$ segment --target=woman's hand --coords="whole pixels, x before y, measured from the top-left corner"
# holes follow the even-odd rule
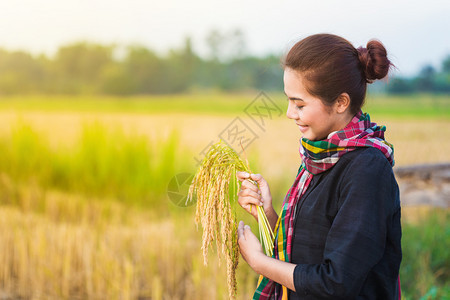
[[[263,252],[262,247],[256,236],[252,232],[248,225],[244,225],[243,221],[240,221],[238,228],[238,243],[241,254],[244,259],[255,272],[273,280],[290,289],[296,291],[293,278],[293,275],[296,264],[289,263],[266,256]]]
[[[238,193],[238,202],[243,208],[257,219],[258,219],[257,213],[256,206],[263,206],[264,210],[266,214],[271,210],[273,210],[272,203],[272,199],[269,187],[267,181],[259,174],[250,174],[246,172],[239,172],[239,170],[236,174],[237,178],[242,182],[240,191]],[[258,183],[259,187],[254,184],[246,179],[252,179]]]
[[[259,264],[266,256],[263,252],[262,246],[256,236],[252,232],[248,225],[244,225],[244,221],[240,221],[239,224],[237,233],[238,235],[238,241],[239,247],[241,254],[245,261],[249,264],[252,269],[256,271]]]
[[[238,203],[258,221],[257,206],[263,206],[265,212],[273,231],[278,218],[278,216],[273,207],[272,202],[272,198],[270,190],[267,181],[259,174],[250,174],[246,172],[237,172],[236,175],[238,179],[242,182],[240,191],[238,193]],[[258,183],[259,187],[252,183],[247,179],[252,179]]]

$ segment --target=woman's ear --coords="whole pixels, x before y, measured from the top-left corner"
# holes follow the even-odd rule
[[[335,105],[336,111],[341,114],[346,112],[349,107],[350,107],[350,96],[346,93],[341,93],[336,100]]]

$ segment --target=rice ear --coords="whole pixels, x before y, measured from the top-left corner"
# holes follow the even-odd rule
[[[237,241],[237,222],[235,209],[233,205],[236,201],[236,189],[239,189],[239,182],[236,178],[236,171],[243,171],[251,173],[247,158],[245,164],[238,154],[221,139],[219,141],[210,146],[195,175],[189,188],[187,201],[192,201],[194,193],[197,197],[195,221],[197,225],[200,223],[203,229],[202,240],[202,249],[205,266],[208,263],[207,256],[211,243],[215,242],[220,265],[222,255],[226,258],[229,297],[235,300],[236,292],[236,279],[235,272],[238,265],[239,255],[239,249]],[[261,243],[263,243],[267,255],[272,255],[273,243],[273,233],[266,216],[262,207],[258,206],[258,219]],[[233,191],[231,201],[230,198],[230,183],[231,181]],[[257,185],[256,181],[249,180]]]

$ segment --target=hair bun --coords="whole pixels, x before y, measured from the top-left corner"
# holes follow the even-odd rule
[[[375,80],[384,78],[388,73],[389,69],[392,64],[387,57],[387,53],[385,47],[380,41],[376,40],[372,40],[367,43],[367,48],[360,47],[357,49],[358,53],[358,57],[365,75],[366,81],[370,83]]]

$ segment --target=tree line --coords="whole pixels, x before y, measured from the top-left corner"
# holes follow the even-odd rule
[[[394,77],[387,86],[387,92],[395,94],[416,93],[450,93],[450,55],[448,55],[442,62],[440,69],[437,69],[430,65],[424,66],[418,74],[410,78],[402,77]]]
[[[84,42],[78,42],[60,47],[52,58],[42,54],[34,56],[24,51],[8,51],[0,48],[0,94],[22,94],[31,93],[54,94],[97,94],[122,95],[180,93],[196,90],[215,89],[223,91],[236,91],[252,89],[261,90],[283,90],[283,71],[280,64],[281,54],[271,54],[261,57],[245,54],[245,42],[241,30],[235,30],[225,34],[213,29],[205,39],[211,53],[208,58],[201,57],[193,50],[191,38],[186,37],[179,48],[171,49],[163,56],[150,49],[141,45],[132,45],[122,48],[112,45]],[[450,89],[450,55],[443,61],[442,70],[437,71],[431,66],[425,67],[415,78],[393,78],[386,87],[388,93],[441,92],[448,93]]]
[[[226,91],[233,91],[249,89],[278,90],[283,88],[280,54],[257,57],[244,54],[245,48],[242,32],[235,30],[227,35],[213,30],[206,39],[210,52],[209,58],[202,58],[193,51],[191,38],[186,36],[180,48],[171,49],[164,55],[158,55],[155,51],[141,45],[130,45],[124,48],[116,46],[85,42],[78,42],[60,47],[52,58],[42,55],[34,56],[24,51],[7,51],[0,48],[0,94],[44,93],[49,94],[99,94],[122,95],[178,93],[195,90],[214,89]]]

